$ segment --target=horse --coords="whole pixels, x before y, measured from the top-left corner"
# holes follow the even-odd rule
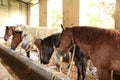
[[[9,37],[13,35],[11,45],[11,49],[16,50],[16,48],[22,40],[21,35],[22,37],[22,31],[18,31],[14,30],[16,29],[16,26],[6,26],[4,38],[5,41],[8,41]],[[19,36],[18,37],[18,38],[15,37]]]
[[[48,64],[53,52],[54,52],[54,46],[57,47],[59,46],[59,40],[58,42],[60,33],[56,33],[51,35],[47,37],[45,37],[45,38],[41,40],[41,47],[42,45],[41,53],[42,59],[41,57],[41,62],[44,64]]]
[[[40,56],[41,52],[41,47],[42,49],[41,44],[42,39],[31,36],[33,35],[27,34],[23,36],[23,39],[21,43],[22,48],[29,51],[31,50],[31,46],[32,47],[35,45],[37,49],[38,53],[39,60],[41,63],[41,54]]]
[[[59,53],[59,54],[63,53],[68,47],[74,45],[72,44],[76,44],[88,57],[90,57],[91,60],[93,64],[97,69],[98,79],[101,80],[113,80],[112,77],[114,78],[115,77],[111,74],[114,74],[111,72],[116,71],[120,71],[120,46],[119,48],[120,42],[120,33],[116,30],[107,29],[94,27],[90,26],[79,26],[65,27],[61,25],[62,28],[62,32],[60,38],[61,36],[60,40],[59,51],[58,49]]]
[[[54,51],[54,47],[57,48],[59,47],[59,38],[61,34],[62,33],[56,33],[51,35],[47,37],[46,37],[42,40],[41,41],[41,48],[42,46],[41,50],[41,54],[42,58],[41,56],[41,62],[44,64],[48,64]],[[75,49],[75,54],[74,58],[75,62],[76,65],[78,70],[77,74],[78,74],[77,80],[82,80],[80,79],[84,80],[86,75],[86,70],[87,60],[90,58],[85,55],[84,55],[83,51],[82,53],[80,49],[77,45]],[[71,48],[67,49],[69,50],[70,49],[70,52],[73,53],[73,47]]]
[[[8,41],[9,37],[12,36],[14,37],[12,37],[11,48],[12,50],[16,50],[16,49],[21,42],[23,38],[23,31],[17,29],[20,27],[16,26],[6,26],[4,38],[5,41]],[[24,50],[27,51],[27,57],[30,57],[30,55],[29,52],[31,52],[26,50],[28,49]]]

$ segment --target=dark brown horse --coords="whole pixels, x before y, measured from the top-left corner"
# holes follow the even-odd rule
[[[89,56],[95,67],[96,66],[97,68],[98,76],[99,80],[112,80],[112,70],[115,71],[120,71],[120,33],[118,31],[114,30],[99,28],[87,26],[74,26],[70,28],[66,27],[64,27],[62,26],[63,31],[62,32],[60,41],[59,50],[60,53],[66,50],[66,48],[69,48],[67,47],[74,45],[72,44],[76,44],[85,54]]]
[[[22,33],[22,31],[16,30],[17,26],[6,26],[4,38],[5,41],[7,41],[11,35],[12,37],[13,35],[11,45],[11,49],[16,50],[16,49],[21,42],[23,38]],[[27,55],[27,57],[30,57],[29,52],[28,50]],[[26,49],[26,51],[27,51],[27,50]]]

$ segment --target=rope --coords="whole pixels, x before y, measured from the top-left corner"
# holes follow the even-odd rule
[[[54,72],[50,80],[54,80],[54,78],[58,75],[62,74],[62,72]]]
[[[56,47],[54,46],[53,45],[54,51],[52,55],[51,60],[54,60],[54,62],[57,67],[59,72],[61,72],[62,63],[63,59],[63,57],[59,55]],[[58,64],[59,66],[60,67],[57,66]]]
[[[34,37],[37,38],[38,30],[39,29],[37,29]]]
[[[35,44],[31,44],[29,48],[24,52],[23,53],[28,53],[26,52],[31,51],[35,49],[32,49],[32,46]],[[19,52],[22,53],[22,48],[21,47]]]
[[[76,45],[74,43],[73,45],[74,47],[72,57],[70,64],[70,66],[67,73],[67,76],[69,76],[70,71],[72,67],[73,60],[74,58]]]
[[[113,80],[113,70],[111,70],[111,80]]]

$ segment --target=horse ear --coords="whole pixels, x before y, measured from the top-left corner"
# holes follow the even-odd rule
[[[66,29],[61,23],[61,27],[64,31]]]
[[[5,27],[8,28],[8,26]]]

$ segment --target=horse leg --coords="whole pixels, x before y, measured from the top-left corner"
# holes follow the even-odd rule
[[[77,80],[81,80],[82,79],[81,76],[82,68],[81,64],[80,59],[79,59],[75,57],[75,64],[77,67]]]
[[[87,63],[87,59],[83,58],[82,65],[81,63],[82,69],[82,80],[85,80],[86,74],[86,69]]]
[[[114,80],[113,77],[113,70],[110,70],[110,79],[113,80]]]
[[[78,77],[77,75],[77,80],[81,80],[81,74],[82,70],[81,69],[82,67],[81,66],[77,66],[77,73]]]
[[[39,49],[37,49],[38,57],[38,63],[41,63],[41,53]]]
[[[56,70],[59,72],[61,72],[61,65],[60,64],[56,64]]]
[[[25,52],[27,53],[27,57],[30,58],[30,51]]]
[[[30,47],[29,45],[27,49],[25,49],[26,55],[29,59],[30,57],[30,49],[31,45]]]
[[[120,72],[118,71],[113,71],[113,80],[120,80]]]
[[[98,79],[101,80],[111,80],[111,71],[109,69],[105,68],[97,68],[98,74]]]

